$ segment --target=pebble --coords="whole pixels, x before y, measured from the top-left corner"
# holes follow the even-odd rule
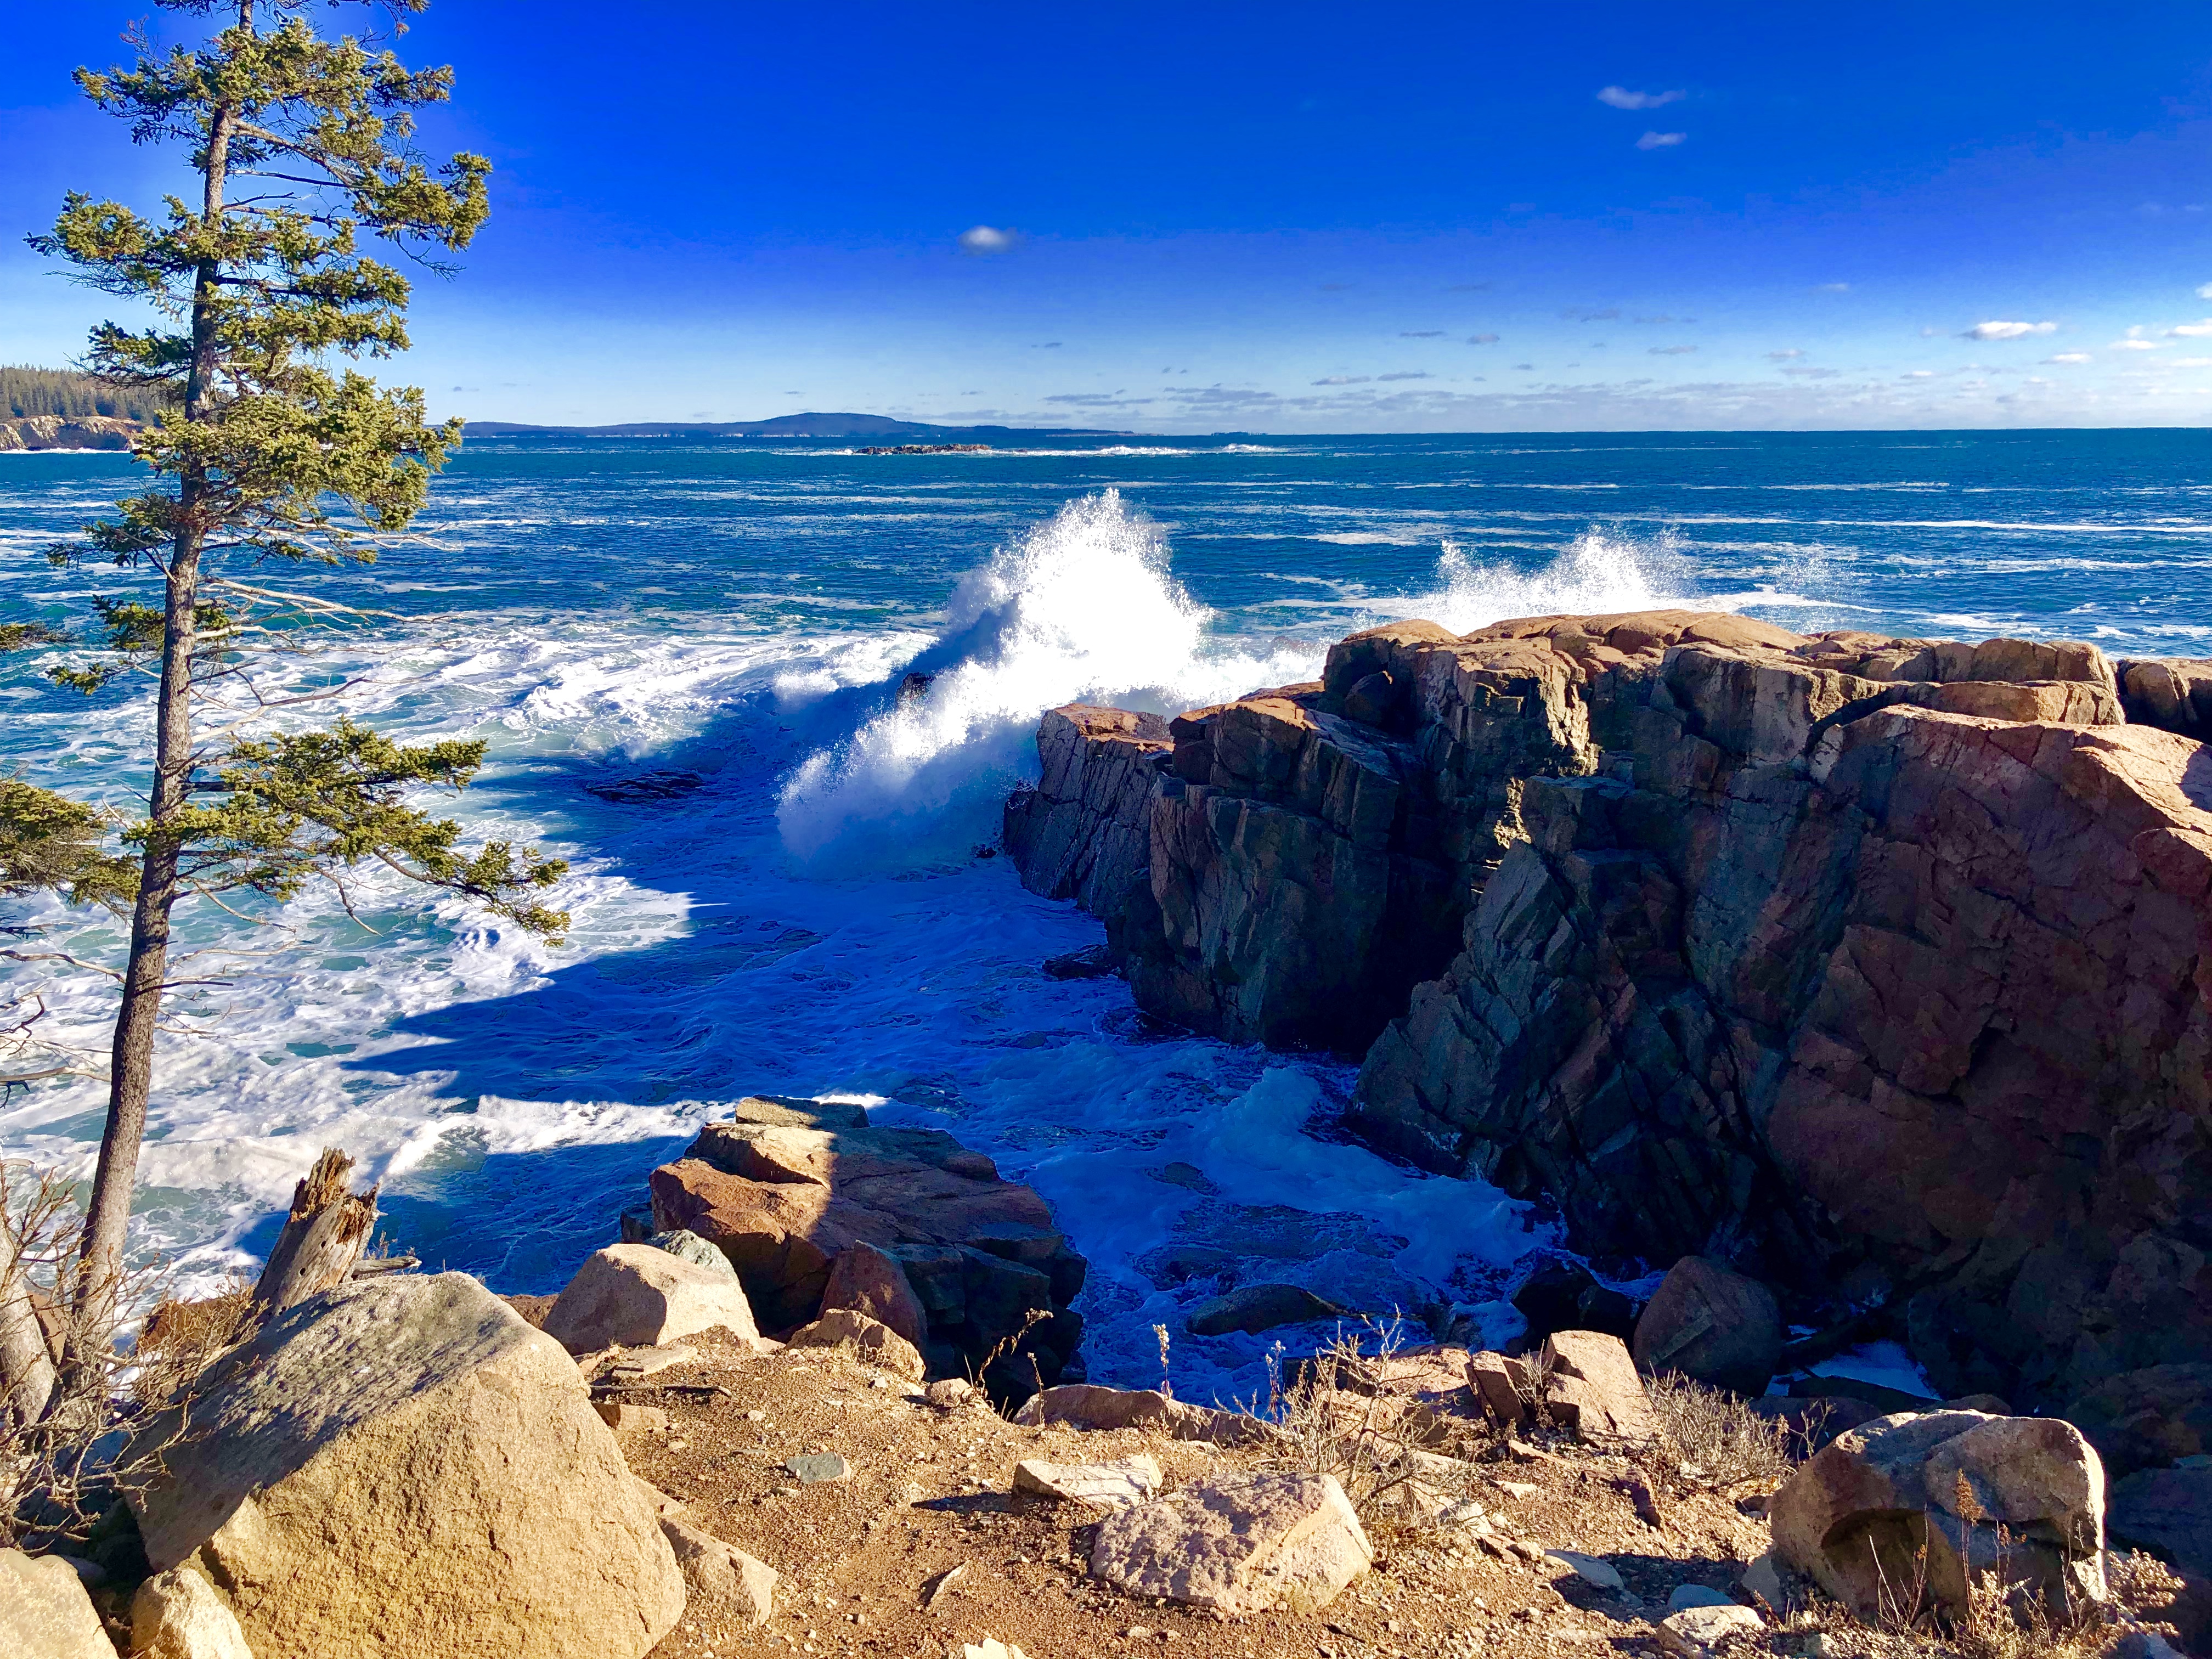
[[[1731,1598],[1718,1591],[1700,1584],[1686,1583],[1676,1588],[1670,1595],[1668,1603],[1670,1612],[1678,1612],[1692,1607],[1717,1607],[1733,1605]]]
[[[783,1466],[802,1486],[845,1480],[851,1474],[851,1466],[842,1455],[836,1453],[809,1453],[790,1458]]]
[[[1567,1565],[1586,1582],[1601,1589],[1618,1590],[1624,1588],[1624,1582],[1617,1569],[1603,1559],[1573,1551],[1553,1549],[1544,1553],[1548,1559]],[[1727,1598],[1720,1598],[1724,1604]]]

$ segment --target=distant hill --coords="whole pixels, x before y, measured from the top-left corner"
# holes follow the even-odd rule
[[[1049,438],[1127,437],[1131,433],[1088,428],[1027,428],[991,425],[948,426],[903,421],[865,414],[807,412],[762,421],[726,422],[653,422],[591,426],[550,426],[488,420],[469,420],[466,431],[479,436],[522,436],[538,435],[665,438],[722,436],[808,439],[897,439],[928,442],[1024,442]]]

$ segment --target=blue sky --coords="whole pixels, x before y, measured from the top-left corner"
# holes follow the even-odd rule
[[[406,379],[426,386],[439,412],[539,421],[758,417],[806,408],[1156,431],[1342,431],[2200,423],[2212,414],[2212,6],[2191,4],[1178,5],[585,5],[578,0],[438,0],[401,46],[410,60],[453,63],[459,92],[427,137],[493,158],[495,216],[457,282],[422,281]],[[76,100],[68,70],[118,56],[118,33],[144,0],[58,0],[12,9],[0,76],[0,228],[37,228],[70,186],[150,205],[179,184],[173,155],[132,149],[122,126]],[[12,233],[0,247],[0,361],[64,362],[112,304],[49,274]],[[358,29],[370,14],[352,4],[314,16]]]

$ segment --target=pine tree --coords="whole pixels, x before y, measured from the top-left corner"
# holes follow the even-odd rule
[[[127,121],[136,143],[185,144],[198,204],[172,195],[159,217],[71,192],[52,230],[29,240],[98,290],[151,306],[159,323],[140,331],[106,322],[94,331],[86,368],[108,382],[163,397],[171,406],[135,445],[155,480],[50,556],[58,567],[94,560],[152,572],[161,593],[100,599],[94,653],[51,672],[56,682],[88,693],[131,673],[155,681],[149,810],[121,835],[137,865],[129,879],[88,844],[88,825],[21,783],[0,797],[0,857],[17,880],[36,876],[40,855],[84,897],[129,902],[132,923],[112,1040],[109,1109],[81,1248],[75,1298],[77,1344],[100,1340],[109,1323],[152,1077],[155,1029],[169,971],[172,912],[181,900],[251,893],[280,902],[319,876],[350,893],[349,872],[370,863],[473,901],[527,930],[557,935],[567,918],[533,900],[565,866],[501,842],[466,853],[458,827],[407,804],[420,788],[459,789],[482,765],[483,744],[455,740],[410,749],[349,720],[322,731],[280,730],[297,697],[270,693],[255,665],[343,617],[341,608],[245,580],[271,563],[326,567],[365,562],[409,526],[461,427],[428,423],[418,388],[385,389],[340,359],[380,358],[406,348],[407,276],[363,249],[377,240],[430,268],[466,246],[488,214],[488,162],[465,152],[433,166],[413,146],[413,112],[449,96],[449,69],[411,70],[359,39],[319,37],[304,0],[156,0],[169,11],[215,15],[224,23],[197,46],[159,52],[143,27],[127,35],[135,64],[75,77],[92,102]],[[396,33],[428,0],[384,0]]]

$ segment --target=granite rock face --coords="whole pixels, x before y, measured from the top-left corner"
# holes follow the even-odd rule
[[[1146,880],[1130,888],[1109,933],[1140,1006],[1224,1036],[1366,1048],[1352,1120],[1375,1143],[1424,1167],[1556,1201],[1581,1249],[1663,1261],[1698,1255],[1785,1288],[1908,1287],[1904,1334],[1939,1389],[2057,1408],[2120,1374],[2212,1359],[2212,751],[2194,740],[2202,665],[2112,663],[2093,646],[2060,641],[1901,640],[1848,631],[1808,638],[1741,617],[1675,611],[1507,622],[1462,637],[1421,622],[1372,629],[1333,648],[1324,678],[1170,720],[1168,775],[1127,773],[1116,823],[1146,805],[1152,830]]]
[[[1003,842],[1030,890],[1048,898],[1072,898],[1093,914],[1115,916],[1149,866],[1149,804],[1172,746],[1164,719],[1157,715],[1078,703],[1047,712],[1037,735],[1043,774],[1036,788],[1011,797],[1004,815]]]
[[[871,1127],[860,1106],[752,1097],[735,1103],[732,1121],[708,1125],[680,1160],[654,1170],[650,1179],[655,1225],[692,1231],[725,1253],[763,1327],[777,1332],[815,1322],[833,1290],[852,1307],[866,1256],[850,1260],[842,1277],[834,1270],[860,1246],[871,1246],[897,1266],[911,1305],[886,1273],[877,1275],[903,1322],[920,1315],[919,1347],[936,1374],[956,1372],[1042,1315],[1003,1365],[1011,1379],[1031,1378],[1031,1359],[1048,1385],[1060,1377],[1080,1340],[1081,1320],[1068,1307],[1082,1287],[1086,1265],[1055,1227],[1048,1207],[1030,1187],[1002,1180],[991,1160],[938,1130]]]

